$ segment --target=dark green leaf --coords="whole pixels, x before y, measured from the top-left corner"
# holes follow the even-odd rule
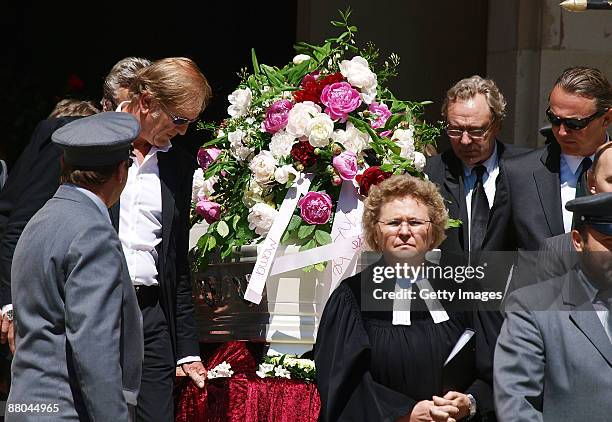
[[[298,231],[298,238],[300,239],[304,239],[312,234],[315,229],[315,225],[306,224],[301,226],[300,227]]]
[[[256,56],[255,49],[253,48],[252,47],[251,52],[252,63],[255,75],[259,75],[260,71],[260,70]]]
[[[298,227],[302,222],[302,221],[301,217],[297,215],[293,215],[287,227],[287,231],[293,231],[298,228]]]
[[[213,250],[216,246],[216,239],[214,236],[210,236],[208,240],[207,246],[207,250],[209,251]]]
[[[313,247],[316,247],[316,243],[313,239],[308,242],[300,247],[299,250],[300,252],[315,248]]]
[[[322,230],[317,229],[315,232],[315,239],[320,246],[332,243],[332,239],[330,234]]]

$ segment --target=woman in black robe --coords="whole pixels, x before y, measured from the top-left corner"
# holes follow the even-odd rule
[[[406,263],[412,268],[434,268],[433,264],[425,263],[425,253],[439,245],[445,237],[444,230],[448,217],[443,200],[432,183],[409,176],[393,176],[372,188],[365,202],[363,225],[367,243],[376,251],[383,252],[383,258],[360,273],[343,281],[327,301],[319,327],[315,352],[318,387],[322,403],[320,421],[417,421],[494,420],[491,381],[492,352],[495,338],[488,339],[479,313],[460,302],[423,300],[421,294],[437,291],[456,291],[454,280],[431,279],[422,281],[420,276],[397,280],[395,276],[381,275],[384,268]],[[405,301],[381,296],[386,292],[396,292],[408,287],[415,293],[411,300]],[[464,347],[444,365],[463,334],[473,335]]]

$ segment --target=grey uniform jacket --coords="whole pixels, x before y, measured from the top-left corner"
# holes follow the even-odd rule
[[[128,420],[128,404],[135,405],[139,389],[143,356],[142,318],[118,237],[109,220],[89,197],[73,188],[63,185],[27,225],[17,244],[12,267],[12,301],[14,308],[16,328],[16,352],[12,364],[12,383],[7,406],[7,421],[41,420],[41,411],[8,413],[11,403],[56,403],[58,410],[44,413],[52,420],[75,420],[120,421]]]
[[[498,421],[608,421],[612,419],[612,343],[605,333],[603,325],[594,309],[592,302],[595,294],[590,292],[584,275],[577,267],[562,276],[519,289],[511,294],[506,305],[506,319],[499,336],[494,358],[494,395]]]

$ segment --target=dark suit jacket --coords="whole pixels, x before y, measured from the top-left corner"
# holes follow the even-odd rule
[[[450,217],[461,220],[463,224],[458,228],[454,228],[446,230],[447,238],[440,246],[443,255],[449,253],[458,256],[468,252],[469,246],[467,207],[465,200],[465,195],[463,177],[463,168],[460,160],[454,153],[451,148],[441,154],[428,158],[425,172],[431,181],[437,184],[442,195],[446,201]],[[494,207],[504,208],[508,205],[504,193],[507,192],[499,187],[503,179],[501,173],[502,168],[501,164],[510,157],[528,151],[528,149],[503,143],[497,140],[497,151],[500,168],[500,174],[496,181],[496,192],[494,202]],[[491,224],[490,219],[487,231],[483,244],[483,249],[493,250],[490,245],[497,245],[503,242],[497,238],[505,233],[499,227]]]
[[[162,239],[158,262],[158,281],[160,285],[160,304],[166,317],[176,360],[189,356],[199,356],[200,352],[196,332],[190,270],[188,259],[189,220],[193,174],[197,163],[193,157],[175,146],[165,153],[157,153],[161,185],[162,207]],[[119,226],[119,203],[110,209],[111,219],[117,231]]]
[[[509,207],[494,207],[490,221],[497,226],[507,230],[504,236],[505,242],[498,250],[513,250],[520,249],[532,251],[539,250],[544,240],[550,237],[564,233],[560,185],[560,146],[556,143],[551,143],[544,147],[506,160],[501,165],[504,177],[503,189],[507,189]]]
[[[11,280],[10,276],[12,259],[17,242],[24,228],[33,215],[54,195],[60,185],[59,180],[61,169],[60,159],[61,149],[51,141],[51,135],[57,129],[79,117],[63,117],[63,118],[43,120],[37,126],[30,141],[11,170],[5,185],[0,194],[0,307],[11,302]]]

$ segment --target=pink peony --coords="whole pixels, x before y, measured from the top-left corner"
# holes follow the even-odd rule
[[[371,121],[371,127],[375,129],[384,127],[385,123],[392,114],[388,108],[384,103],[379,103],[373,102],[369,105],[368,109],[370,112],[376,114],[376,119]]]
[[[313,192],[311,191],[298,201],[298,205],[300,208],[300,213],[303,220],[310,224],[324,224],[328,222],[331,216],[332,208],[332,201],[329,195],[323,192]]]
[[[221,152],[221,150],[217,148],[200,148],[197,155],[197,159],[198,163],[203,170],[205,170],[214,162]]]
[[[343,180],[350,180],[354,179],[356,175],[358,170],[357,165],[357,158],[355,153],[351,151],[345,151],[338,155],[333,158],[333,166],[337,171],[340,176]]]
[[[221,207],[218,203],[210,201],[205,198],[197,202],[196,207],[196,213],[204,217],[204,218],[209,225],[216,221],[220,218],[221,211]]]
[[[360,106],[362,101],[359,92],[353,88],[348,82],[338,82],[326,86],[323,90],[321,96],[321,102],[328,107],[326,107],[325,111],[333,120],[339,120],[343,123],[346,121],[348,114],[356,109]]]
[[[288,114],[293,106],[292,102],[288,100],[285,99],[274,102],[268,109],[267,108],[265,121],[263,123],[263,128],[267,133],[273,134],[284,128],[287,124],[288,120]]]

